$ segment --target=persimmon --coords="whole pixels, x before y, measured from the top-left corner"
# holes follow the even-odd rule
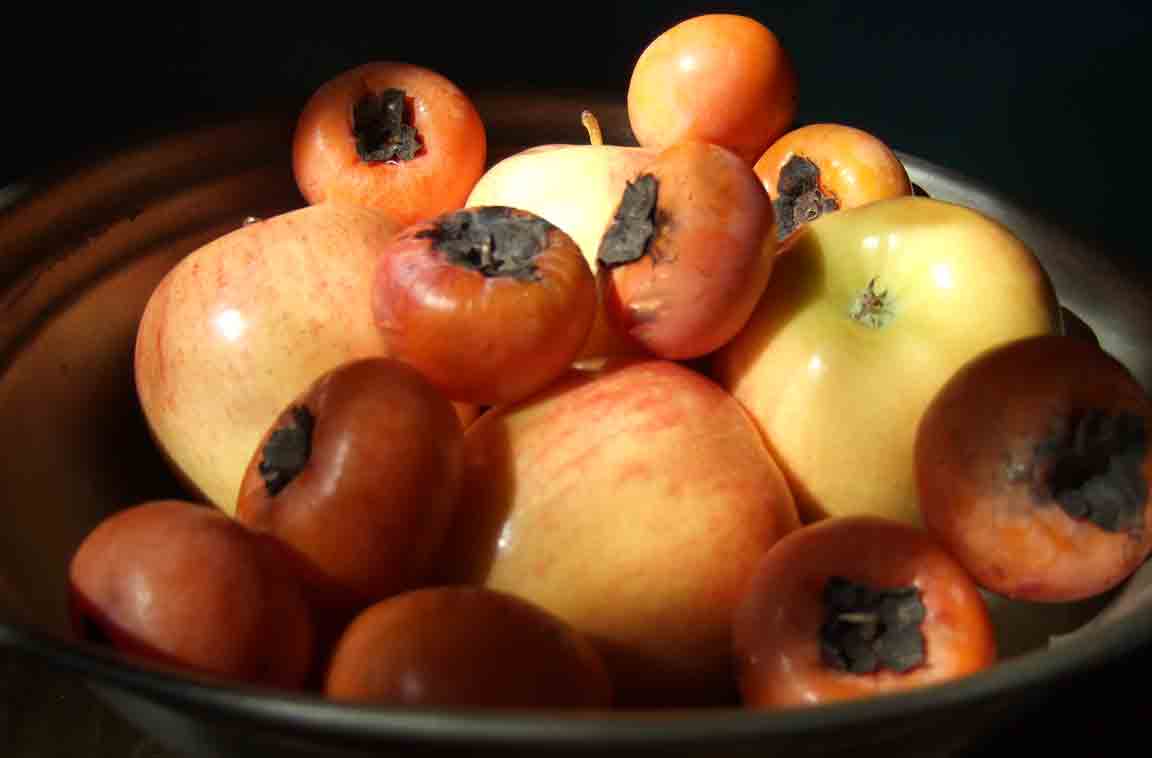
[[[430,574],[456,508],[462,473],[462,427],[455,408],[415,369],[393,358],[374,357],[347,362],[322,375],[278,416],[255,450],[243,477],[235,517],[250,529],[270,535],[291,550],[309,589],[333,611],[357,608],[387,596],[422,585]]]
[[[1024,601],[1073,601],[1111,590],[1135,571],[1152,549],[1152,500],[1148,499],[1152,460],[1148,442],[1152,400],[1127,368],[1095,342],[1072,336],[1047,335],[1013,341],[972,358],[941,388],[924,413],[916,433],[915,458],[920,510],[925,524],[987,590]]]
[[[303,196],[310,204],[337,201],[374,208],[387,213],[397,224],[405,225],[461,207],[486,167],[487,139],[484,123],[472,100],[454,83],[436,71],[418,65],[392,61],[376,61],[350,69],[328,81],[313,93],[298,116],[292,151],[294,177]]]
[[[70,591],[75,625],[82,636],[105,641],[116,649],[149,662],[250,683],[297,689],[302,688],[313,664],[314,624],[304,588],[285,566],[274,543],[249,531],[219,509],[183,500],[155,500],[134,505],[105,518],[82,542],[70,562]]]
[[[324,690],[326,696],[337,701],[394,705],[484,708],[607,708],[612,702],[612,684],[602,659],[589,641],[551,613],[518,596],[481,587],[441,586],[412,590],[377,603],[354,617],[337,643],[328,667]]]
[[[517,401],[538,390],[566,371],[584,347],[597,310],[596,280],[576,243],[563,230],[530,211],[500,206],[480,206],[460,210],[409,226],[380,252],[373,284],[372,299],[374,317],[394,356],[417,368],[451,400],[486,405]]]
[[[985,601],[967,571],[925,529],[871,515],[837,517],[807,525],[780,540],[764,554],[749,582],[734,618],[733,636],[742,698],[747,707],[765,709],[810,706],[914,689],[961,678],[991,666],[997,658],[995,634]]]
[[[604,307],[611,324],[654,355],[669,359],[691,359],[710,353],[729,341],[745,325],[768,283],[777,251],[773,211],[769,196],[751,168],[733,152],[717,145],[687,140],[665,150],[626,186],[615,214],[602,239],[597,258]]]
[[[912,185],[903,163],[889,147],[877,137],[861,129],[838,123],[817,123],[794,129],[776,140],[756,162],[754,168],[773,200],[780,239],[786,238],[798,228],[827,212],[856,207],[882,199],[912,194]]]
[[[640,55],[632,71],[627,91],[627,109],[631,127],[640,145],[661,150],[683,140],[700,140],[729,148],[751,166],[766,149],[793,124],[797,105],[797,76],[792,60],[774,32],[755,19],[740,14],[704,14],[683,20],[657,36]]]

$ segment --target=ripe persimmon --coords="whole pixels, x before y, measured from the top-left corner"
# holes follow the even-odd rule
[[[772,198],[777,217],[779,237],[784,239],[801,226],[830,211],[857,207],[877,200],[912,194],[912,186],[905,168],[896,154],[880,139],[861,129],[837,123],[816,123],[792,130],[775,141],[756,162],[754,169]]]
[[[298,118],[293,145],[293,169],[298,188],[310,204],[334,200],[379,209],[402,226],[461,207],[485,168],[487,157],[486,131],[481,116],[470,98],[455,84],[434,70],[408,63],[381,61],[356,66],[323,84],[308,100]]]
[[[597,281],[575,241],[559,227],[529,211],[500,206],[482,206],[458,210],[410,226],[380,251],[372,292],[373,314],[392,355],[416,367],[452,401],[492,405],[523,399],[567,371],[587,341],[597,310]]]
[[[642,52],[633,69],[626,94],[630,125],[641,146],[662,150],[684,140],[700,140],[726,147],[752,165],[774,141],[790,127],[796,114],[797,78],[792,61],[776,35],[756,19],[741,15],[717,13],[691,17],[662,32]]]
[[[752,169],[731,150],[699,141],[684,141],[665,150],[626,187],[617,210],[601,241],[597,260],[605,311],[612,326],[658,357],[677,360],[697,358],[722,347],[744,327],[768,283],[775,260],[777,243],[771,199]]]
[[[965,570],[925,529],[871,515],[832,518],[810,524],[784,537],[766,552],[750,580],[735,617],[733,631],[741,693],[746,707],[767,709],[808,706],[914,689],[959,678],[991,666],[998,658],[994,631],[985,601]]]
[[[1123,364],[1094,342],[1077,337],[1051,335],[1016,340],[972,358],[941,388],[922,416],[916,437],[915,458],[920,510],[925,524],[987,590],[1025,601],[1073,601],[1106,592],[1131,575],[1152,551],[1152,501],[1149,497],[1152,457],[1148,443],[1152,404],[1147,393]]]

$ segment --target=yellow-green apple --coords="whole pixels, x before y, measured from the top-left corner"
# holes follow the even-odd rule
[[[467,200],[467,206],[507,206],[529,211],[547,220],[567,233],[576,242],[592,270],[596,271],[600,242],[612,219],[628,182],[636,178],[656,157],[657,151],[633,146],[595,144],[590,145],[553,144],[536,146],[507,157],[489,168],[476,184]],[[598,308],[596,320],[581,357],[587,358],[608,355],[635,355],[645,352],[625,335],[611,327],[602,308]]]
[[[290,211],[237,229],[196,250],[175,266],[154,290],[143,315],[136,341],[135,376],[138,396],[154,438],[181,476],[205,499],[233,515],[244,470],[262,436],[284,408],[322,374],[351,359],[386,354],[386,343],[373,322],[370,306],[370,281],[378,253],[397,231],[395,223],[377,211],[326,203]]]
[[[783,470],[805,520],[866,512],[920,524],[914,473],[913,446],[918,419],[937,390],[969,359],[988,348],[1024,336],[1058,332],[1061,328],[1060,310],[1050,279],[1034,252],[1000,222],[967,207],[934,199],[904,196],[820,217],[800,232],[793,245],[778,257],[772,278],[754,315],[739,335],[713,355],[712,375],[733,394],[757,421]]]
[[[651,359],[612,361],[599,370],[576,371],[527,401],[487,411],[465,432],[465,492],[446,548],[447,581],[476,582],[527,598],[563,619],[592,640],[608,663],[622,703],[633,705],[711,702],[732,692],[730,630],[732,614],[754,565],[769,547],[800,524],[786,481],[751,420],[736,401],[713,381],[676,362]]]

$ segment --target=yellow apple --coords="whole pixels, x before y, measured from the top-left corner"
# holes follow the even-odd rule
[[[785,474],[805,520],[865,512],[920,524],[913,463],[914,436],[920,416],[938,389],[970,358],[991,347],[1024,336],[1060,332],[1061,313],[1050,279],[1034,252],[1001,223],[974,210],[941,200],[904,196],[824,216],[809,225],[780,257],[758,309],[742,332],[712,357],[716,380],[731,391],[757,421]]]

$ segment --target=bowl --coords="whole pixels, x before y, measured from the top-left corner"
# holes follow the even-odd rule
[[[1152,642],[1152,569],[1146,566],[1112,594],[1081,603],[1038,606],[990,597],[1005,659],[994,668],[957,682],[904,694],[788,712],[764,713],[731,708],[595,713],[439,711],[351,706],[143,666],[75,637],[69,629],[66,574],[69,557],[89,531],[110,512],[145,499],[185,494],[152,442],[136,399],[132,379],[132,351],[137,324],[152,289],[177,260],[242,222],[302,206],[289,166],[293,113],[250,113],[200,124],[127,147],[101,160],[0,192],[0,424],[3,467],[0,542],[0,642],[13,654],[84,682],[102,703],[165,746],[199,755],[364,756],[404,751],[404,755],[577,755],[620,749],[635,755],[867,755],[895,747],[907,755],[949,755],[1036,707],[1050,687],[1143,649]],[[1152,384],[1152,286],[1141,276],[986,187],[915,156],[900,154],[914,182],[931,196],[976,208],[1002,221],[1035,250],[1047,268],[1071,323],[1083,321],[1109,351],[1125,362],[1147,389]],[[586,141],[579,114],[586,107],[597,113],[609,143],[633,144],[624,105],[592,93],[478,93],[474,96],[491,134],[491,162],[533,143]]]

